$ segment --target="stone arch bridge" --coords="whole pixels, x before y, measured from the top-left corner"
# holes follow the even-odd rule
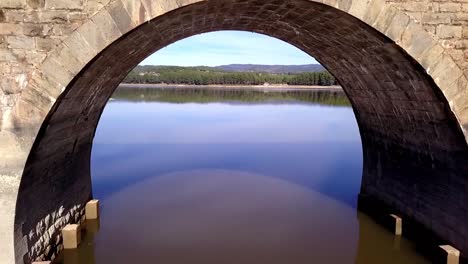
[[[420,223],[442,239],[468,254],[468,19],[468,2],[463,0],[126,0],[1,0],[0,6],[0,263],[25,263],[54,257],[60,248],[60,229],[66,224],[80,220],[84,203],[91,198],[90,155],[94,133],[104,105],[124,76],[145,57],[170,43],[195,34],[219,30],[244,30],[266,34],[286,41],[316,58],[338,79],[352,103],[360,129],[364,153],[362,193],[384,202],[397,212]]]

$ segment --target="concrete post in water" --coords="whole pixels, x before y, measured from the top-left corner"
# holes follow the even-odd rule
[[[394,224],[395,230],[394,228],[395,235],[400,236],[402,235],[402,218],[394,214],[389,215],[394,219]]]
[[[460,251],[453,247],[449,245],[441,245],[440,248],[444,250],[447,254],[447,264],[459,264],[460,252]]]
[[[66,226],[65,226],[63,230],[62,231],[63,241],[63,245],[65,249],[73,249],[77,248],[81,240],[81,229],[79,225],[75,224],[71,224]]]
[[[99,217],[99,200],[92,200],[88,202],[85,207],[85,215],[87,220],[94,219],[98,219]]]

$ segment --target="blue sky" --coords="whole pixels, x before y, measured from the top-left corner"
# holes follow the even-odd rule
[[[283,41],[260,34],[241,31],[217,31],[193,36],[174,43],[166,47],[151,55],[139,64],[142,65],[164,65],[197,66],[201,65],[214,66],[229,64],[266,64],[279,65],[309,64],[318,63],[311,57],[297,48]]]

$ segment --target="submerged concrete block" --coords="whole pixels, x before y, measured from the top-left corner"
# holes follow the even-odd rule
[[[449,245],[442,245],[439,247],[447,253],[447,257],[446,262],[448,264],[459,264],[460,252],[460,251],[453,247]]]
[[[85,207],[85,211],[86,219],[90,220],[93,219],[98,219],[99,217],[99,200],[92,200],[88,202]]]
[[[77,248],[81,240],[81,229],[79,225],[75,224],[71,224],[66,226],[65,226],[63,230],[62,231],[63,241],[63,245],[65,249],[72,249]]]
[[[394,219],[394,229],[395,235],[401,236],[402,234],[402,218],[394,214],[389,215]]]

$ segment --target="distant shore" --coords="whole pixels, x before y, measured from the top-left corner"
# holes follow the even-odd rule
[[[133,88],[137,88],[141,87],[148,88],[209,88],[213,89],[215,88],[238,89],[266,90],[342,90],[341,86],[336,85],[328,86],[322,86],[314,85],[316,86],[294,85],[281,84],[261,85],[197,85],[175,84],[145,84],[125,83],[121,83],[118,87]]]

